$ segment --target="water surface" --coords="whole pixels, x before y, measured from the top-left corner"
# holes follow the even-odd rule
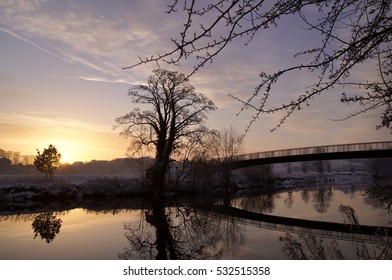
[[[341,240],[317,235],[264,228],[259,224],[227,215],[216,214],[202,209],[200,202],[207,200],[204,196],[196,199],[173,198],[156,201],[146,201],[130,204],[139,206],[123,207],[104,209],[102,201],[99,210],[84,209],[80,208],[48,213],[37,212],[31,213],[3,213],[0,217],[0,259],[93,259],[205,259],[267,259],[316,258],[334,259],[339,258],[352,259],[374,257],[379,257],[376,253],[386,244],[385,240],[378,244],[355,241]],[[342,223],[347,222],[339,212],[339,206],[343,204],[354,209],[360,224],[379,226],[391,226],[392,217],[383,204],[365,194],[363,190],[350,187],[339,188],[335,187],[312,188],[267,194],[240,195],[229,200],[215,200],[214,203],[223,204],[253,212],[301,219]],[[372,251],[371,256],[365,251]]]

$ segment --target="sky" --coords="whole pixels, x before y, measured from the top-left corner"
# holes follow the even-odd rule
[[[133,85],[144,83],[157,65],[151,64],[125,70],[121,68],[137,63],[140,57],[147,57],[170,50],[174,46],[169,38],[176,38],[182,30],[183,13],[167,14],[167,1],[155,0],[141,1],[61,0],[0,0],[0,149],[34,155],[37,149],[42,150],[50,144],[55,145],[61,154],[64,162],[99,160],[108,160],[125,157],[128,141],[119,136],[119,130],[113,130],[115,118],[124,115],[135,107],[127,96],[128,90]],[[245,112],[238,115],[241,105],[227,95],[231,94],[241,97],[250,96],[257,84],[260,71],[274,70],[290,63],[295,63],[294,53],[311,45],[316,39],[316,34],[304,30],[294,17],[283,19],[280,27],[258,34],[249,46],[244,46],[246,40],[234,42],[201,71],[192,76],[190,82],[217,105],[218,110],[209,114],[207,125],[218,130],[232,126],[241,133],[247,125],[253,112]],[[243,152],[252,152],[311,146],[391,140],[390,130],[375,130],[380,117],[380,111],[373,111],[345,121],[332,121],[356,111],[358,107],[339,104],[339,93],[331,91],[327,94],[314,99],[309,107],[294,114],[284,125],[274,132],[269,131],[279,122],[279,115],[261,116],[246,136]],[[305,73],[287,79],[273,95],[272,101],[279,105],[293,95],[305,84],[311,84],[312,75]],[[185,61],[178,67],[161,64],[161,67],[186,73],[192,70],[192,61]],[[355,75],[371,76],[370,70]]]

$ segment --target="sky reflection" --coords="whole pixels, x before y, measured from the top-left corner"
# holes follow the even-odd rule
[[[106,210],[96,211],[77,209],[61,212],[53,212],[55,219],[61,219],[61,228],[53,240],[49,243],[39,237],[35,239],[32,224],[39,213],[8,216],[0,215],[0,259],[89,259],[93,260],[127,258],[138,259],[164,257],[164,251],[156,251],[160,240],[165,240],[162,244],[165,251],[172,246],[178,251],[169,257],[182,258],[258,259],[290,259],[282,250],[282,244],[278,241],[285,236],[285,232],[262,228],[240,222],[233,218],[216,216],[180,203],[176,207],[162,208],[160,203],[151,208],[130,210]],[[321,189],[327,193],[326,199],[322,201],[329,207],[324,207],[325,211],[318,211],[320,207],[316,198],[326,198],[320,194],[320,190],[308,189],[308,195],[304,195],[302,190],[273,194],[273,203],[268,199],[258,196],[237,198],[231,201],[231,205],[251,211],[296,218],[343,223],[343,218],[338,211],[340,204],[348,205],[355,210],[359,218],[360,224],[375,225],[385,225],[391,221],[391,215],[384,209],[374,207],[364,203],[363,191],[350,188],[340,189],[332,188]],[[346,241],[338,241],[339,247],[345,258],[355,259],[355,243]],[[301,236],[295,233],[289,233],[300,242],[304,242]],[[324,238],[324,246],[332,246],[331,239]],[[287,200],[289,196],[292,202],[288,205]],[[162,218],[166,220],[167,225],[161,221]]]

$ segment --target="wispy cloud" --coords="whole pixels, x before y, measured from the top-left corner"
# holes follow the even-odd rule
[[[70,118],[64,118],[58,113],[49,111],[45,112],[41,111],[38,112],[32,111],[28,112],[18,113],[0,113],[0,123],[4,124],[13,125],[22,125],[33,128],[38,126],[41,127],[53,128],[57,129],[58,128],[70,130],[75,129],[80,129],[89,131],[104,132],[111,132],[111,127],[106,126]]]
[[[139,21],[142,15],[136,13],[138,9],[131,9],[143,3],[127,3],[126,10],[118,10],[118,6],[113,5],[117,10],[113,8],[112,12],[100,9],[98,4],[94,1],[89,9],[86,7],[71,1],[62,1],[50,4],[46,1],[18,2],[17,6],[8,1],[0,3],[0,24],[4,27],[0,27],[0,31],[5,32],[38,48],[47,53],[60,58],[70,63],[82,65],[99,72],[111,78],[116,77],[123,78],[128,75],[121,68],[128,65],[139,56],[154,50],[158,46],[162,46],[162,38],[153,27],[159,26],[159,18],[153,18],[148,25]]]
[[[89,76],[91,77],[83,76],[79,76],[80,79],[88,81],[98,82],[115,83],[123,83],[131,85],[136,85],[139,83],[132,83],[126,80],[122,79],[109,79],[105,77],[95,77]]]
[[[62,57],[58,55],[45,48],[41,47],[40,45],[35,43],[30,40],[23,37],[7,29],[0,27],[0,31],[1,31],[10,35],[31,45],[37,48],[46,53],[56,57],[60,58]]]

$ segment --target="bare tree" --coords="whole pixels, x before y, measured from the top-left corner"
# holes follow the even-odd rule
[[[129,152],[133,150],[135,154],[143,148],[147,148],[151,151],[155,150],[155,161],[153,165],[146,170],[146,177],[149,185],[153,187],[157,193],[161,194],[164,190],[164,184],[171,157],[187,146],[188,140],[197,138],[196,135],[203,135],[209,131],[204,125],[207,117],[206,112],[217,109],[212,101],[200,93],[197,93],[185,75],[178,72],[170,71],[162,69],[153,70],[153,74],[148,78],[147,85],[138,85],[129,90],[129,95],[133,103],[139,104],[150,109],[142,111],[140,108],[135,108],[129,113],[116,119],[117,124],[115,128],[122,126],[123,130],[120,134],[130,140]]]
[[[193,188],[198,187],[207,188],[206,182],[210,182],[211,168],[208,163],[215,155],[211,147],[215,145],[218,132],[214,130],[210,130],[208,134],[197,134],[187,140],[187,145],[182,149],[181,154],[176,156],[176,161],[172,175],[171,185],[175,187],[182,185],[185,181],[187,186]]]
[[[303,58],[299,64],[289,66],[269,73],[264,68],[258,75],[260,79],[254,90],[247,99],[231,96],[242,103],[241,112],[245,110],[255,110],[247,129],[263,114],[282,112],[282,117],[273,130],[279,127],[296,111],[308,106],[313,98],[334,89],[341,89],[341,102],[358,104],[359,108],[351,114],[347,118],[379,108],[383,110],[380,123],[376,128],[392,128],[392,82],[390,76],[392,72],[392,31],[391,2],[382,0],[344,1],[295,0],[291,1],[277,0],[273,1],[255,0],[224,0],[199,2],[194,0],[173,0],[167,13],[174,13],[181,9],[187,16],[178,38],[172,40],[175,46],[170,51],[148,57],[124,69],[152,62],[162,62],[178,65],[184,60],[190,59],[196,61],[191,75],[213,60],[228,46],[244,37],[248,39],[245,45],[251,44],[257,33],[278,26],[283,18],[296,17],[305,28],[320,35],[320,40],[312,40],[311,45],[295,55]],[[269,106],[267,102],[285,76],[301,71],[308,71],[315,75],[315,80],[312,84],[306,85],[295,97],[277,105]],[[369,72],[369,68],[378,74],[374,77],[360,78],[356,79],[351,74],[364,68]]]
[[[226,187],[230,185],[231,171],[231,165],[235,159],[235,158],[240,152],[243,148],[243,137],[234,127],[230,126],[229,128],[223,128],[216,136],[216,140],[214,145],[212,146],[214,150],[215,154],[215,159],[219,161],[222,167],[223,178],[223,182]]]
[[[228,128],[223,128],[217,136],[215,148],[216,157],[222,161],[227,162],[232,162],[235,158],[241,151],[243,148],[243,137],[232,125]]]

